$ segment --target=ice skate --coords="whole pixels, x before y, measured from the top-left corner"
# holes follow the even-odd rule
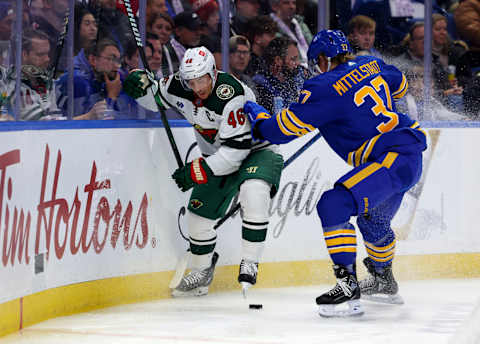
[[[364,312],[360,302],[360,289],[356,277],[352,274],[350,274],[344,266],[338,265],[334,265],[333,267],[337,282],[334,288],[316,298],[316,302],[319,307],[319,315],[323,317],[337,317],[358,316],[363,315]]]
[[[196,296],[200,296],[208,294],[208,288],[213,280],[215,267],[219,256],[215,251],[212,257],[212,261],[210,267],[203,270],[194,269],[182,278],[181,282],[176,288],[172,290],[172,296],[175,297]]]
[[[391,265],[384,268],[384,272],[380,274],[381,273],[376,272],[374,264],[370,258],[365,258],[363,262],[367,269],[370,275],[364,279],[359,283],[362,297],[362,299],[377,302],[392,304],[403,304],[404,302],[402,297],[398,293],[398,284],[394,278]]]
[[[246,259],[242,259],[240,264],[238,280],[242,287],[242,293],[245,299],[246,297],[246,293],[248,289],[256,283],[257,276],[258,270],[258,263]]]

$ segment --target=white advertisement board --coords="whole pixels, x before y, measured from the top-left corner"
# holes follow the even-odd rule
[[[185,252],[187,244],[180,234],[188,232],[182,211],[190,193],[180,193],[170,176],[177,167],[163,128],[110,129],[32,130],[0,133],[0,252],[0,303],[43,290],[79,282],[142,273],[173,270],[178,257]],[[431,129],[431,143],[424,160],[424,175],[418,185],[407,195],[393,226],[399,237],[397,255],[410,255],[453,252],[479,252],[480,240],[476,233],[476,217],[479,212],[476,200],[480,186],[477,180],[480,164],[473,158],[480,139],[480,129]],[[316,213],[316,201],[350,167],[333,153],[321,138],[317,140],[314,133],[281,147],[285,160],[290,162],[283,172],[280,189],[271,206],[271,218],[263,262],[328,259],[320,221]],[[238,215],[219,227],[217,249],[220,254],[219,265],[238,264],[240,260],[241,224]],[[174,128],[174,134],[182,156],[188,160],[198,155],[191,128]],[[358,252],[363,252],[360,239]]]

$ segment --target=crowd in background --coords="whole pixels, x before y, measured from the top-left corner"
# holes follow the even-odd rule
[[[273,113],[295,101],[302,87],[303,81],[311,76],[306,55],[308,46],[317,27],[317,3],[313,0],[231,0],[230,11],[229,63],[228,71],[253,90],[257,97],[257,102]],[[64,29],[65,17],[68,12],[69,0],[23,0],[20,105],[20,113],[14,115],[16,87],[15,54],[15,38],[16,1],[0,1],[0,100],[3,120],[45,120],[69,118],[69,82],[67,52],[63,45],[58,45],[58,38]],[[77,0],[74,8],[73,119],[115,119],[158,118],[159,114],[140,109],[134,100],[123,92],[122,83],[128,73],[139,66],[139,55],[121,0]],[[398,66],[406,75],[410,85],[408,93],[397,106],[414,118],[425,119],[423,100],[423,78],[424,42],[423,1],[413,0],[343,0],[329,2],[329,28],[343,30],[347,35],[356,54],[374,55]],[[430,103],[434,120],[478,120],[480,115],[480,0],[433,0],[432,35],[432,98]],[[150,67],[158,79],[176,72],[186,49],[204,45],[214,54],[218,70],[227,69],[222,67],[221,24],[222,2],[215,0],[147,0],[145,23],[146,33],[145,54]]]

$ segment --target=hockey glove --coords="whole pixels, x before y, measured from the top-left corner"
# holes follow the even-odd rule
[[[149,88],[150,88],[158,105],[164,107],[158,95],[158,81],[154,80],[146,71],[138,69],[133,69],[128,75],[123,83],[123,89],[126,94],[132,98],[137,99],[146,96]]]
[[[177,185],[183,192],[187,191],[191,188],[196,184],[204,184],[208,182],[209,177],[214,176],[212,171],[203,158],[198,158],[187,164],[183,167],[179,168],[173,173],[172,177],[175,181]]]
[[[264,139],[260,132],[258,127],[261,122],[267,119],[271,118],[271,116],[266,109],[262,106],[254,102],[248,101],[244,104],[244,111],[248,116],[249,120],[251,124],[252,130],[251,134],[253,139],[262,141]]]

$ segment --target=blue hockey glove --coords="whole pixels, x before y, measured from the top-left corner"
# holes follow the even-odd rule
[[[252,138],[255,140],[264,140],[264,139],[260,132],[258,127],[260,123],[264,120],[271,118],[271,116],[266,109],[262,106],[254,102],[247,101],[244,106],[244,111],[248,116],[252,129]]]
[[[172,175],[172,177],[175,181],[177,185],[183,192],[187,191],[191,188],[196,184],[204,184],[208,182],[209,177],[213,176],[213,173],[206,161],[202,158],[198,158],[187,164],[183,167],[177,169]]]

